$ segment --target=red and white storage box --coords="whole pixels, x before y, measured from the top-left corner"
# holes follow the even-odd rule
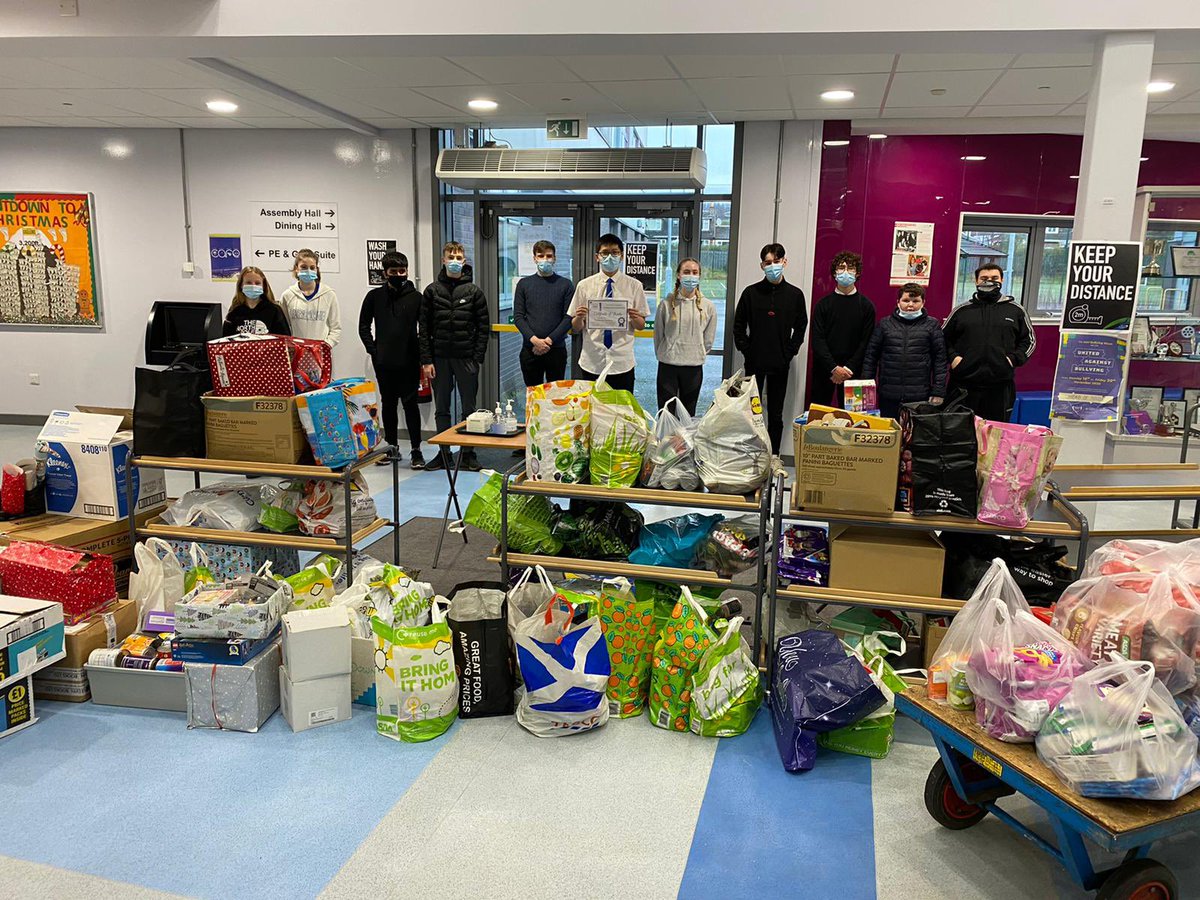
[[[109,556],[46,543],[15,541],[0,552],[0,584],[8,595],[62,603],[64,624],[73,625],[115,604],[117,597],[113,559]]]
[[[213,385],[213,394],[217,396],[287,396],[324,387],[332,379],[332,358],[330,346],[323,341],[273,335],[236,335],[208,342],[208,353]]]

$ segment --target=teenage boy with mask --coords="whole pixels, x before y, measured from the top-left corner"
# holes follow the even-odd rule
[[[556,247],[549,240],[539,240],[532,246],[536,273],[523,278],[516,284],[513,303],[513,321],[524,339],[519,359],[525,386],[530,387],[565,378],[567,359],[566,336],[571,328],[570,304],[575,290],[573,282],[555,273]]]
[[[380,394],[382,420],[386,443],[395,449],[398,444],[398,421],[397,404],[402,405],[411,448],[411,469],[424,469],[425,462],[421,449],[421,419],[417,398],[420,380],[421,362],[418,334],[418,325],[423,297],[407,277],[408,261],[405,254],[389,250],[383,257],[382,264],[387,283],[372,290],[365,295],[359,318],[359,335],[373,363]]]
[[[572,331],[584,334],[579,363],[581,378],[592,381],[608,366],[607,384],[614,389],[632,391],[635,383],[634,332],[644,326],[650,311],[641,282],[620,271],[624,246],[620,238],[613,234],[605,234],[599,239],[595,257],[601,271],[582,280],[576,287],[573,301],[575,308],[572,320]],[[623,301],[625,305],[629,324],[625,330],[592,328],[587,325],[589,303],[595,300]]]
[[[791,365],[803,342],[808,320],[805,297],[802,290],[783,279],[787,263],[785,247],[778,243],[768,243],[760,250],[760,265],[765,277],[744,289],[736,305],[734,328],[734,345],[745,357],[745,372],[756,377],[759,390],[764,397],[768,430],[772,445],[772,453],[778,455],[782,438],[787,386]]]
[[[1036,345],[1033,327],[1023,307],[1010,296],[1002,294],[1003,271],[997,264],[987,263],[975,270],[976,290],[968,302],[957,306],[946,320],[943,329],[950,366],[948,397],[953,398],[958,390],[966,391],[965,404],[982,419],[1009,422],[1015,401],[1015,369],[1028,361]]]
[[[432,380],[437,431],[441,433],[451,426],[451,395],[457,386],[462,416],[467,416],[476,410],[479,376],[489,343],[490,317],[485,294],[472,280],[472,268],[465,263],[465,250],[459,242],[449,242],[443,247],[441,271],[435,280],[425,288],[421,312],[419,339],[421,360],[426,375]],[[460,466],[469,471],[479,471],[481,467],[473,449],[463,448]],[[440,469],[449,466],[449,452],[443,449],[427,464],[426,469]]]
[[[813,369],[811,381],[811,399],[813,403],[841,408],[843,403],[841,386],[847,379],[872,377],[863,373],[863,359],[876,324],[876,311],[873,303],[856,289],[856,283],[862,271],[861,255],[843,250],[832,259],[830,271],[836,282],[835,290],[817,301],[813,309],[811,342],[813,350]]]

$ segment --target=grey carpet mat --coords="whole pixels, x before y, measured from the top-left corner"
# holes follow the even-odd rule
[[[433,559],[442,522],[441,518],[427,517],[414,517],[400,527],[400,565],[410,572],[419,572],[420,580],[430,582],[438,594],[447,595],[460,583],[477,580],[499,580],[500,566],[487,562],[486,556],[495,548],[496,541],[493,537],[471,526],[466,531],[469,543],[464,544],[461,535],[446,533],[438,568],[433,568]],[[385,562],[398,562],[392,559],[392,536],[389,532],[366,548],[367,553]]]

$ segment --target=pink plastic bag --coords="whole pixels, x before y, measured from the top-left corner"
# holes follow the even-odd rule
[[[979,453],[977,473],[979,481],[978,521],[1004,527],[1025,528],[1038,505],[1045,480],[1052,469],[1063,440],[1046,427],[994,422],[975,418]]]

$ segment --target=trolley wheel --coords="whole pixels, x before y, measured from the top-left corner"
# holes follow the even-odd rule
[[[963,801],[956,791],[942,760],[938,759],[932,768],[927,779],[924,791],[924,800],[927,810],[934,820],[948,829],[959,830],[968,828],[978,823],[987,815],[987,810],[980,806]]]
[[[1180,896],[1177,881],[1170,869],[1153,859],[1143,858],[1119,866],[1104,880],[1096,894],[1096,900],[1176,900]]]

